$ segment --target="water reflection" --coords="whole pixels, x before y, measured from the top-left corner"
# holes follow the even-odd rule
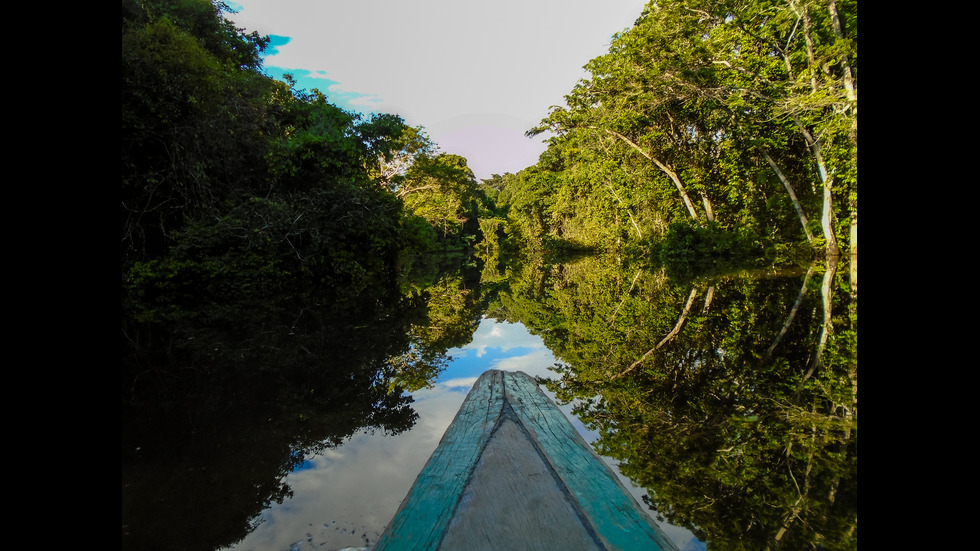
[[[259,514],[273,503],[286,502],[293,492],[283,478],[322,450],[337,446],[364,429],[395,435],[410,429],[417,419],[408,394],[388,392],[387,359],[410,346],[405,327],[425,312],[419,301],[381,292],[368,301],[326,302],[323,296],[293,290],[270,296],[223,302],[172,296],[126,305],[122,331],[122,541],[124,549],[175,549],[211,551],[246,537]]]
[[[620,461],[623,474],[650,491],[649,504],[670,522],[691,528],[709,549],[856,549],[857,410],[856,299],[846,273],[832,263],[786,273],[741,274],[673,280],[653,271],[638,270],[636,276],[589,258],[577,263],[556,268],[544,281],[512,297],[512,307],[530,327],[550,327],[544,342],[567,362],[549,387],[563,400],[579,400],[574,413],[599,433],[596,450]]]
[[[413,392],[413,407],[419,417],[410,432],[395,436],[362,432],[342,445],[310,458],[311,467],[290,474],[285,481],[293,491],[293,497],[262,512],[257,529],[240,543],[227,549],[244,551],[289,548],[305,544],[314,548],[337,549],[352,546],[369,546],[378,538],[438,443],[476,379],[487,369],[519,369],[542,376],[554,375],[547,369],[556,361],[540,339],[530,334],[523,325],[482,319],[473,334],[471,342],[445,352],[451,359],[430,387]]]
[[[521,370],[533,376],[553,377],[556,359],[539,336],[532,335],[523,324],[482,318],[469,344],[446,351],[452,360],[430,388],[415,392],[413,406],[420,416],[410,433],[393,436],[361,433],[342,446],[328,450],[310,459],[311,467],[290,475],[286,481],[293,490],[293,498],[263,512],[257,529],[239,544],[227,549],[237,551],[314,548],[337,549],[373,544],[391,519],[454,417],[475,380],[487,369]],[[670,537],[690,551],[704,548],[687,530],[662,524]],[[599,434],[589,429],[571,413],[573,405],[560,407],[586,441],[594,441]],[[645,491],[632,485],[626,477],[619,477],[640,503]],[[607,461],[615,470],[615,462]]]
[[[473,335],[472,341],[463,347],[451,349],[446,352],[453,358],[452,371],[456,377],[466,377],[471,380],[467,390],[482,373],[490,369],[522,371],[532,376],[549,377],[554,375],[550,368],[555,362],[554,356],[539,336],[531,335],[523,324],[503,322],[493,319],[484,318]]]
[[[163,308],[137,307],[124,325],[123,414],[123,549],[274,550],[368,546],[375,542],[441,438],[475,379],[488,368],[519,370],[551,380],[547,387],[577,430],[618,468],[625,486],[671,524],[664,529],[681,549],[856,549],[856,292],[847,270],[823,265],[788,273],[742,274],[674,280],[659,271],[594,257],[561,263],[528,262],[494,275],[436,271],[414,290],[372,294],[340,308],[314,295],[293,292],[248,304],[180,303]]]
[[[262,512],[257,529],[238,544],[227,548],[237,550],[285,550],[293,548],[334,549],[370,545],[377,540],[436,446],[466,395],[446,387],[417,391],[414,407],[419,414],[418,421],[410,433],[387,437],[380,434],[360,433],[341,446],[327,450],[309,459],[313,467],[289,475],[286,480],[293,491],[293,497]]]

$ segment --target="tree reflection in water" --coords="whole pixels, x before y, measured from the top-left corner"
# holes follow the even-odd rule
[[[123,541],[124,549],[215,549],[235,543],[251,531],[261,510],[292,495],[283,478],[310,456],[339,445],[360,430],[380,430],[393,435],[411,429],[417,418],[410,395],[402,392],[400,378],[411,379],[412,369],[431,373],[434,352],[401,364],[401,371],[393,371],[391,359],[412,350],[411,326],[428,324],[426,294],[400,295],[391,284],[354,297],[339,297],[334,293],[290,292],[251,299],[221,302],[201,296],[190,302],[171,296],[149,306],[146,301],[129,304],[124,315],[122,386]]]
[[[649,502],[668,522],[691,529],[711,549],[855,549],[857,537],[856,481],[857,477],[856,293],[852,293],[846,272],[834,264],[814,266],[802,272],[737,274],[679,280],[663,273],[587,257],[574,263],[552,266],[547,274],[511,281],[511,291],[501,297],[499,313],[541,332],[546,344],[560,360],[559,375],[547,384],[563,402],[576,401],[575,414],[601,436],[595,446],[600,453],[618,460],[623,473],[649,492]]]
[[[209,301],[200,305],[132,306],[123,328],[123,547],[135,549],[215,549],[233,544],[250,532],[263,509],[290,496],[285,477],[307,458],[339,445],[362,429],[399,434],[417,422],[409,391],[430,387],[445,366],[447,349],[467,345],[481,316],[521,323],[542,339],[560,361],[548,387],[562,401],[574,403],[577,416],[598,435],[597,451],[618,461],[621,472],[647,491],[649,504],[670,523],[691,529],[710,549],[855,549],[857,536],[856,292],[845,270],[823,264],[799,271],[677,278],[658,270],[596,257],[561,263],[530,261],[478,274],[435,270],[413,286],[388,286],[341,300],[312,293],[291,293],[232,304]]]

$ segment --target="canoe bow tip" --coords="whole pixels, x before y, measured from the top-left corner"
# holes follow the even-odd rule
[[[570,501],[571,515],[564,517],[562,537],[570,537],[580,544],[574,548],[597,548],[677,550],[629,494],[609,468],[576,431],[557,406],[542,390],[548,380],[519,371],[490,369],[480,375],[440,443],[378,543],[375,551],[439,549],[445,538],[473,540],[491,536],[513,543],[512,535],[480,532],[481,522],[471,513],[464,529],[453,528],[460,519],[456,518],[458,506],[475,487],[485,493],[500,492],[486,482],[504,472],[487,470],[479,478],[471,479],[487,446],[494,449],[487,457],[511,455],[520,459],[529,471],[535,469],[534,457],[541,458],[554,477],[555,489],[550,495],[565,495]],[[479,501],[488,511],[507,510],[493,504],[516,499],[521,495],[509,494]],[[533,454],[521,453],[522,432],[537,451]],[[525,505],[517,508],[530,515],[534,512]],[[577,525],[585,536],[572,536]],[[516,517],[515,525],[527,525],[524,519]],[[416,529],[425,532],[422,538],[416,539]],[[526,537],[542,537],[537,533],[526,533]],[[549,523],[559,518],[549,513]]]

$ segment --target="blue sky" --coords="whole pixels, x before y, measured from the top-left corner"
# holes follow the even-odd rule
[[[467,393],[477,378],[487,369],[498,369],[510,371],[522,371],[533,376],[551,377],[555,374],[547,369],[555,364],[556,359],[539,336],[531,335],[526,327],[519,323],[502,322],[484,317],[474,334],[470,343],[462,347],[448,350],[447,354],[454,359],[445,372],[439,376],[439,385]]]
[[[540,138],[530,139],[523,134],[547,115],[550,106],[563,104],[563,97],[585,73],[581,66],[607,51],[612,35],[630,27],[642,10],[645,0],[359,0],[239,0],[228,4],[239,12],[228,16],[239,26],[274,38],[264,62],[269,75],[278,78],[285,72],[293,73],[301,88],[319,88],[337,106],[363,113],[380,112],[400,114],[411,126],[422,126],[443,151],[465,156],[478,179],[519,170],[534,163],[545,147]]]

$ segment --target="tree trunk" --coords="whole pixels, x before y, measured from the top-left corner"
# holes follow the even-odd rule
[[[810,74],[810,81],[811,89],[815,94],[818,90],[818,84],[816,79],[817,71],[813,69],[816,66],[813,41],[811,35],[812,24],[807,10],[805,6],[801,8],[795,0],[789,0],[789,4],[796,15],[797,15],[798,21],[802,21],[803,25],[803,35],[807,51],[807,57],[811,69]]]
[[[612,377],[612,379],[617,379],[627,374],[640,365],[650,355],[675,337],[679,333],[686,321],[697,293],[696,287],[691,290],[684,308],[679,318],[674,327],[657,345],[646,352],[643,356],[622,372]]]
[[[702,313],[707,313],[710,308],[711,303],[713,299],[713,296],[715,292],[715,286],[710,286],[707,291],[704,304],[702,308]]]
[[[763,155],[784,186],[796,210],[808,242],[812,244],[814,238],[808,226],[808,220],[796,195],[790,183],[771,157],[763,150]]]
[[[710,201],[705,193],[701,192],[702,201],[705,207],[706,217],[708,222],[714,222],[715,220],[713,209],[711,205]]]
[[[832,258],[827,260],[827,267],[821,287],[821,294],[824,310],[823,327],[819,341],[817,355],[818,362],[822,362],[822,356],[830,335],[833,333],[833,284],[837,269],[837,260]]]
[[[779,333],[765,353],[762,359],[763,364],[767,364],[775,349],[787,332],[793,321],[803,300],[810,279],[814,268],[811,266],[805,275],[803,283],[797,297],[796,301],[790,311]]]
[[[855,122],[853,139],[856,144],[856,120],[857,116],[856,95],[856,86],[853,75],[853,71],[848,57],[844,56],[842,60],[843,72],[843,83],[848,100],[852,103],[852,117]],[[843,30],[840,20],[839,13],[837,9],[836,0],[828,0],[828,7],[834,32],[838,39],[844,39]]]
[[[826,254],[828,258],[833,257],[838,257],[840,253],[833,227],[832,220],[832,210],[833,196],[832,191],[833,177],[829,177],[823,184],[823,209],[821,219],[821,224],[827,243]]]
[[[804,383],[818,370],[823,366],[823,354],[830,336],[833,332],[833,282],[836,275],[838,260],[835,256],[826,260],[827,267],[821,286],[821,294],[823,306],[823,321],[815,353],[809,369],[798,386],[794,395],[794,400],[799,396],[803,389]]]
[[[680,180],[677,174],[663,163],[643,150],[642,148],[628,138],[621,134],[612,130],[604,129],[605,132],[620,139],[651,161],[672,180],[678,190],[683,202],[687,208],[689,213],[693,220],[703,227],[695,209],[694,205],[689,196],[684,185]]]
[[[618,312],[621,307],[629,297],[635,285],[638,278],[641,274],[642,268],[638,269],[633,279],[630,287],[623,298],[618,304],[612,313],[607,319],[607,323],[611,323],[615,318]]]
[[[850,60],[847,56],[843,56],[841,61],[843,72],[843,83],[846,96],[850,104],[851,127],[850,136],[854,149],[853,162],[856,163],[857,153],[857,98],[856,85]],[[851,221],[850,226],[849,253],[854,257],[857,253],[857,208],[856,201],[851,200],[849,204],[850,216]],[[836,0],[828,0],[828,8],[833,30],[838,39],[845,39],[837,7]],[[857,183],[856,179],[854,184],[856,192]]]
[[[856,348],[849,364],[849,371],[852,387],[852,404],[844,410],[847,418],[851,418],[857,415],[858,395],[857,351]],[[857,258],[855,254],[850,260],[851,299],[849,303],[849,311],[852,320],[857,320]]]
[[[825,164],[821,153],[819,141],[815,139],[797,116],[791,115],[803,133],[809,147],[817,163],[821,181],[823,185],[823,210],[821,220],[823,232],[827,242],[826,257],[837,257],[840,253],[832,223],[832,203],[833,199],[832,188],[833,178],[828,176]],[[806,5],[800,6],[796,0],[788,0],[789,6],[803,24],[802,34],[805,41],[811,88],[814,94],[818,93],[821,87],[816,78],[820,66],[815,57],[812,35],[812,24]],[[831,18],[836,31],[841,31],[839,17],[834,21],[836,10],[836,0],[827,0],[830,2]],[[843,38],[842,34],[838,34],[838,38]]]
[[[826,242],[826,257],[838,257],[840,253],[832,223],[832,214],[833,196],[832,192],[833,178],[829,176],[822,154],[820,143],[816,140],[797,115],[790,115],[803,135],[817,165],[819,176],[823,186],[823,204],[821,220],[821,225]]]
[[[628,216],[638,235],[638,238],[642,239],[643,235],[630,210],[628,206],[623,202],[615,191],[607,182],[606,186],[610,191],[613,196],[627,212]]]

